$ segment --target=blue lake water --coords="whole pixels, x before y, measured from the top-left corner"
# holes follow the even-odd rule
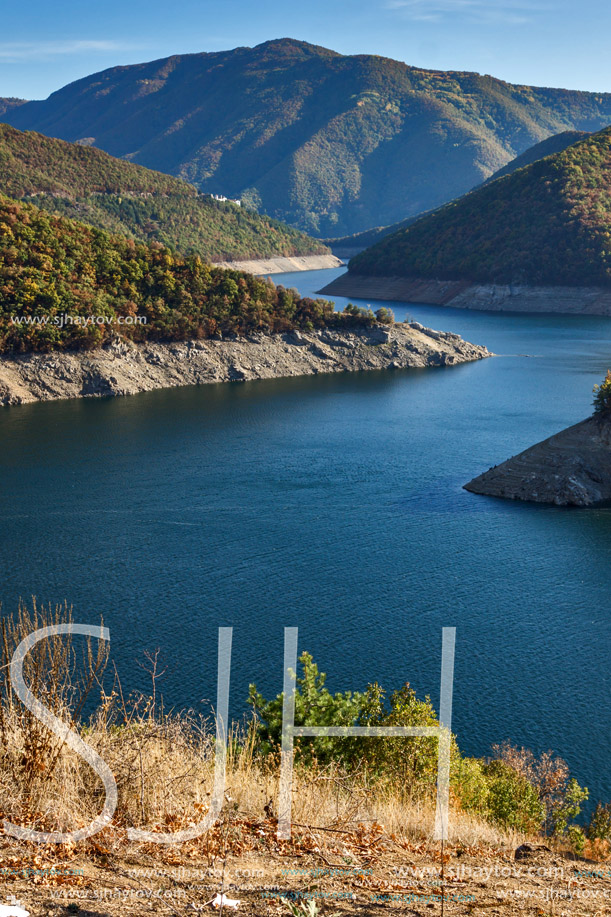
[[[76,621],[98,622],[101,614],[111,630],[112,652],[126,690],[150,688],[147,675],[137,664],[145,650],[161,646],[168,669],[161,684],[167,703],[202,710],[215,695],[217,626],[234,625],[233,711],[240,714],[250,681],[269,694],[281,691],[283,626],[299,626],[299,646],[313,653],[332,690],[362,687],[371,680],[393,689],[406,681],[438,703],[442,626],[457,626],[454,728],[463,751],[482,755],[502,739],[563,755],[595,799],[611,799],[610,651],[611,509],[578,510],[503,502],[466,493],[461,486],[479,472],[589,414],[592,388],[611,364],[611,318],[503,315],[394,303],[394,312],[486,345],[499,356],[456,368],[360,373],[166,390],[128,398],[57,402],[4,409],[0,414],[2,517],[0,597],[4,613],[14,610],[20,597],[73,604]],[[274,278],[311,295],[339,272],[324,270]]]

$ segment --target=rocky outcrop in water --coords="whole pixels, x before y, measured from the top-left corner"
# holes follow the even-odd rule
[[[196,341],[165,344],[157,343],[136,344],[119,339],[97,351],[34,354],[0,358],[0,404],[12,405],[36,401],[83,397],[127,395],[155,389],[189,385],[351,371],[448,366],[481,359],[492,355],[485,347],[468,343],[457,335],[428,329],[418,323],[381,326],[350,332],[328,330],[267,335],[260,333],[244,338]]]
[[[511,499],[568,506],[590,506],[611,500],[611,415],[597,414],[541,442],[475,478],[464,487],[474,493]]]

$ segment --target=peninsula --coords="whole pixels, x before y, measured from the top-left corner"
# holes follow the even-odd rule
[[[351,259],[348,272],[323,289],[325,294],[430,303],[455,307],[499,311],[577,313],[611,315],[611,127],[572,144],[562,151],[539,160],[483,186],[385,238]]]
[[[482,474],[464,486],[466,490],[478,494],[539,503],[549,503],[561,506],[591,506],[611,500],[611,415],[607,412],[597,414],[556,434]]]
[[[307,331],[294,330],[279,334],[252,333],[242,337],[232,335],[228,338],[167,343],[138,343],[118,338],[94,351],[39,353],[0,357],[0,406],[67,398],[126,395],[161,388],[231,381],[243,381],[336,372],[451,366],[492,356],[485,347],[471,344],[454,334],[434,331],[417,324],[398,324],[376,325],[346,331],[334,329]]]
[[[350,305],[340,314],[329,301],[305,297],[252,274],[209,265],[196,255],[181,255],[155,242],[138,242],[0,195],[0,404],[75,397],[128,394],[163,387],[343,371],[450,365],[489,356],[486,348],[468,344],[456,335],[433,331],[418,324],[396,324],[388,309],[376,312]]]

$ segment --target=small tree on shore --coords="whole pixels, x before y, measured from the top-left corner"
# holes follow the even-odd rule
[[[595,409],[595,413],[599,413],[611,410],[611,370],[608,370],[605,378],[601,384],[596,384],[593,389],[594,395],[593,405]]]
[[[385,307],[380,307],[375,313],[376,320],[380,323],[385,324],[394,324],[395,320],[394,314],[392,310]]]

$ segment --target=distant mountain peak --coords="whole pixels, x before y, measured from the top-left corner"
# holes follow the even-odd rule
[[[263,50],[273,52],[296,51],[306,52],[311,55],[330,57],[343,57],[340,53],[322,46],[313,44],[305,41],[287,37],[272,39],[254,46],[252,50],[256,51]]]
[[[61,89],[44,102],[30,102],[9,110],[4,118],[19,129],[31,129],[70,141],[94,137],[96,146],[118,157],[184,178],[202,190],[245,200],[250,206],[318,236],[336,237],[409,218],[463,194],[537,142],[566,130],[596,131],[611,121],[611,95],[520,87],[471,73],[429,71],[376,55],[345,55],[295,38],[275,38],[250,48],[178,56],[100,72]]]

